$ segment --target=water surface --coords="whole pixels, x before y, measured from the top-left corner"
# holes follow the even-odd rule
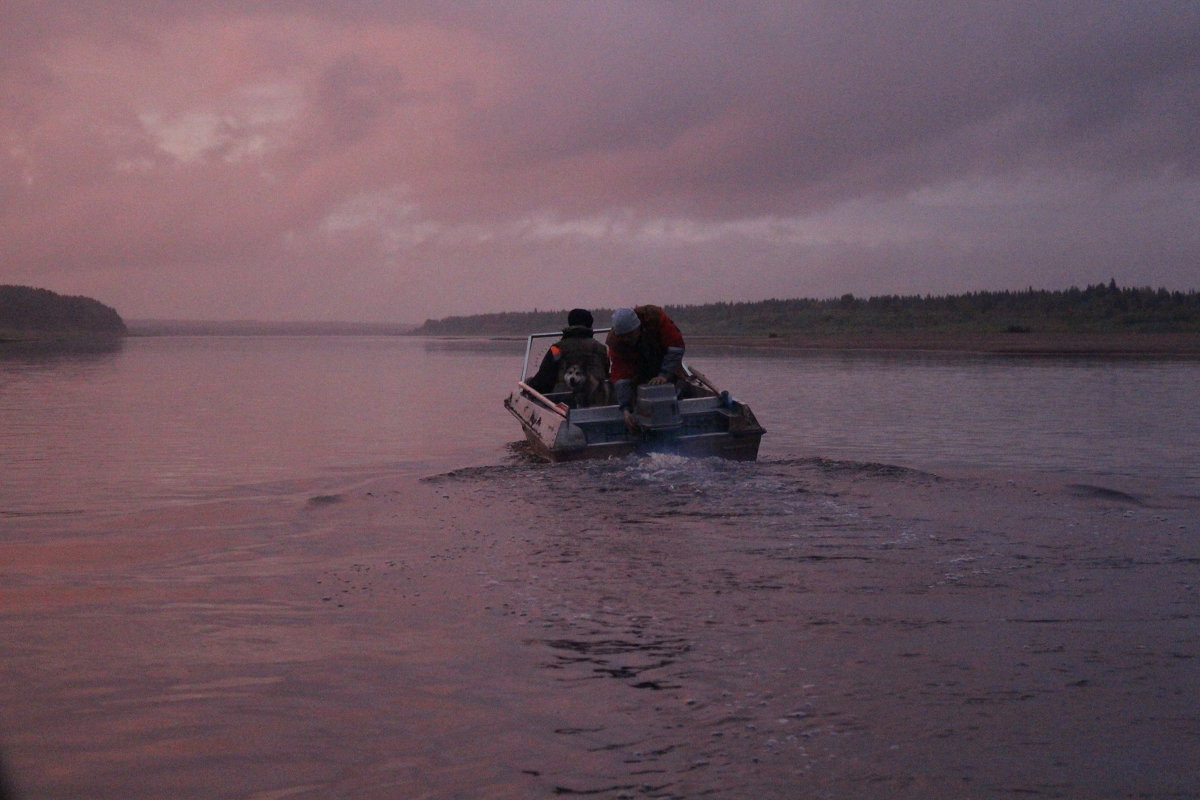
[[[464,342],[398,337],[228,337],[130,338],[117,352],[67,356],[30,356],[0,360],[0,453],[0,513],[61,513],[190,500],[228,492],[272,491],[272,484],[386,470],[424,472],[505,461],[520,429],[500,404],[519,370],[523,341]],[[764,459],[811,456],[879,461],[929,468],[949,466],[1081,473],[1187,482],[1200,476],[1200,448],[1200,366],[1197,362],[993,357],[952,354],[809,352],[785,356],[709,354],[690,359],[715,382],[751,404],[768,431],[760,455]]]
[[[812,797],[1193,796],[1200,781],[1194,752],[1197,620],[1196,363],[845,353],[706,355],[697,347],[693,364],[752,404],[768,429],[758,464],[663,456],[548,466],[521,461],[511,446],[519,429],[501,406],[524,348],[521,342],[459,342],[401,338],[133,338],[116,352],[78,357],[23,357],[0,362],[0,633],[5,655],[0,746],[21,798],[169,798],[590,797]],[[888,465],[989,471],[962,479]]]

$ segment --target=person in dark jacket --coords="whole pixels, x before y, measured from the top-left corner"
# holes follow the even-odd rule
[[[633,406],[636,387],[643,384],[656,385],[670,382],[676,384],[683,374],[684,339],[679,329],[662,308],[652,305],[645,305],[634,308],[619,308],[614,312],[610,331],[606,340],[611,364],[610,375],[618,404],[624,412],[627,426],[634,428]]]
[[[547,350],[536,373],[526,380],[526,384],[542,394],[561,389],[561,368],[575,357],[587,358],[589,366],[587,371],[601,382],[608,381],[609,363],[608,350],[603,344],[593,338],[593,315],[585,309],[576,308],[569,312],[567,320],[568,326],[562,330],[562,338]]]

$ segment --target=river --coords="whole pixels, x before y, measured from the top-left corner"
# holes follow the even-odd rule
[[[505,461],[520,429],[500,404],[518,373],[523,343],[388,337],[148,337],[127,340],[117,353],[0,359],[0,454],[0,514],[70,512],[192,500],[230,492],[269,491],[269,484],[382,470],[433,471]],[[960,354],[805,352],[787,356],[702,352],[692,360],[715,382],[750,404],[768,431],[760,451],[763,459],[815,456],[885,462],[924,468],[955,467],[1002,468],[1186,481],[1200,478],[1200,365],[1197,361],[1013,358]]]
[[[691,363],[752,407],[768,432],[753,464],[662,455],[549,466],[530,462],[502,402],[518,373],[522,342],[375,337],[133,337],[112,353],[9,356],[0,361],[0,701],[0,754],[13,798],[215,800],[650,798],[921,800],[930,797],[1196,797],[1200,790],[1195,687],[1200,684],[1200,469],[1200,364],[1195,361],[1015,358],[933,353],[801,352],[785,355],[693,349]]]

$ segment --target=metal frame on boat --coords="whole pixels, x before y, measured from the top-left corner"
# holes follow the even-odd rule
[[[647,451],[663,451],[693,456],[715,456],[735,460],[756,460],[763,429],[748,406],[714,387],[701,373],[684,366],[686,377],[676,386],[639,386],[635,415],[640,423],[635,431],[628,430],[623,413],[617,405],[577,408],[569,406],[570,393],[540,393],[525,382],[534,340],[561,336],[560,331],[528,335],[521,373],[515,389],[503,403],[518,420],[535,454],[552,462],[591,458],[606,458]]]

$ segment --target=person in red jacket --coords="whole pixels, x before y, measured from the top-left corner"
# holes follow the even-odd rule
[[[678,327],[659,306],[643,305],[632,308],[619,308],[613,313],[611,328],[606,340],[609,352],[610,376],[618,404],[624,413],[627,426],[634,428],[633,406],[636,387],[643,384],[657,385],[669,382],[675,383],[684,375],[682,365],[685,348],[684,339]]]

